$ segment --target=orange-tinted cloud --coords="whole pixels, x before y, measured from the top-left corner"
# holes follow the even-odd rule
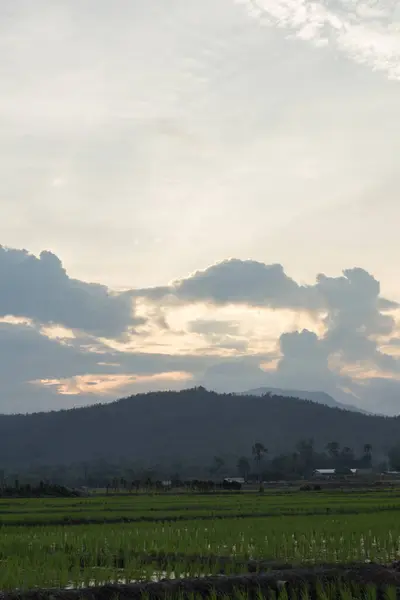
[[[176,371],[178,372],[167,372],[150,375],[137,375],[127,374],[105,375],[95,375],[87,374],[64,379],[51,379],[37,380],[31,383],[48,387],[55,387],[60,395],[69,395],[92,394],[105,396],[109,395],[113,395],[119,390],[140,384],[173,383],[188,381],[192,379],[191,373]]]

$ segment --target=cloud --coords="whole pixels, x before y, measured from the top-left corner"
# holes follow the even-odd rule
[[[336,0],[332,2],[325,0],[237,0],[235,2],[247,6],[249,15],[257,19],[264,25],[288,30],[295,37],[318,46],[330,46],[357,62],[386,73],[389,78],[400,80],[400,15],[397,8],[397,3],[390,0],[377,0],[372,3],[368,0]]]
[[[217,263],[203,270],[197,271],[188,277],[174,282],[169,287],[160,287],[136,291],[137,295],[142,295],[155,301],[163,299],[175,298],[182,302],[211,302],[217,304],[228,304],[233,303],[274,308],[300,308],[306,306],[317,309],[317,300],[309,290],[308,286],[300,286],[292,279],[286,275],[282,266],[278,264],[269,265],[253,260],[242,260],[232,258]]]
[[[391,356],[383,354],[378,347],[378,339],[393,334],[396,327],[396,322],[393,316],[381,311],[398,305],[380,298],[380,284],[372,275],[359,268],[355,268],[343,271],[343,277],[333,278],[319,274],[317,286],[319,293],[324,297],[327,311],[324,323],[326,330],[323,341],[323,345],[328,354],[339,352],[343,360],[348,362],[363,361],[368,361],[375,366],[384,370],[397,368],[397,361]]]
[[[51,252],[43,250],[38,258],[25,250],[8,249],[0,246],[0,316],[12,315],[18,317],[27,317],[38,323],[45,324],[60,324],[67,328],[82,330],[97,336],[114,338],[120,336],[130,328],[143,321],[134,317],[131,297],[123,293],[114,293],[105,286],[73,279],[68,276],[59,258]]]
[[[0,374],[4,401],[0,410],[8,412],[65,407],[152,389],[179,388],[198,383],[220,391],[241,391],[262,385],[324,391],[343,401],[350,402],[343,389],[354,395],[361,407],[365,398],[371,403],[371,396],[366,393],[369,379],[389,392],[388,407],[393,411],[393,388],[383,381],[400,378],[400,361],[389,349],[395,347],[398,336],[396,319],[397,303],[380,295],[380,283],[373,275],[358,267],[344,270],[340,276],[317,275],[313,284],[300,284],[286,274],[282,266],[249,260],[229,259],[162,287],[134,290],[117,294],[105,287],[69,278],[59,259],[49,251],[37,258],[25,251],[0,249],[0,266],[3,285],[0,294],[0,356]],[[267,326],[260,339],[256,327],[250,328],[246,324],[246,311],[250,308],[260,316],[273,308],[278,322],[281,309],[295,313],[306,311],[316,331],[287,320],[288,330],[281,332],[272,351]],[[134,335],[133,325],[143,321],[132,313],[132,303],[136,298],[138,309],[145,315],[146,328],[137,328],[138,335]],[[176,326],[185,344],[178,350],[174,345]],[[130,333],[129,341],[111,339],[125,332]],[[199,314],[198,302],[207,305],[207,311]],[[160,335],[164,354],[156,353]],[[187,315],[186,320],[178,318],[177,311]],[[147,344],[153,345],[153,352],[145,352]],[[196,347],[196,335],[203,342]],[[258,343],[248,352],[254,339]]]
[[[185,303],[208,302],[218,305],[239,304],[277,309],[303,310],[313,312],[350,310],[355,317],[361,301],[364,307],[363,315],[356,318],[374,318],[377,322],[368,324],[376,330],[379,321],[379,333],[391,328],[393,321],[391,317],[382,314],[378,311],[398,308],[398,304],[379,296],[380,289],[379,282],[365,270],[360,268],[346,269],[341,277],[328,277],[323,274],[318,274],[314,285],[301,285],[286,274],[282,265],[278,264],[268,265],[258,261],[231,258],[217,263],[205,269],[197,271],[185,278],[175,281],[171,285],[132,291],[132,294],[144,297],[155,302],[178,302]]]
[[[400,363],[396,357],[385,353],[380,349],[381,340],[394,335],[397,326],[392,312],[400,307],[398,303],[380,296],[380,285],[375,277],[362,268],[345,269],[339,277],[330,277],[324,274],[318,274],[314,284],[305,286],[299,284],[285,274],[282,265],[269,266],[253,261],[243,261],[232,259],[212,266],[173,283],[168,287],[150,291],[150,298],[163,298],[168,300],[171,296],[184,303],[209,302],[217,306],[229,304],[243,304],[265,308],[301,310],[313,313],[323,326],[320,334],[307,330],[283,332],[278,341],[276,369],[266,372],[260,369],[261,357],[257,361],[220,364],[207,370],[201,382],[211,384],[217,389],[244,390],[257,384],[328,392],[338,399],[349,402],[348,396],[343,390],[348,390],[362,406],[363,389],[357,381],[363,378],[361,365],[366,373],[381,373],[382,379],[389,375],[395,377],[399,371]],[[229,322],[199,321],[190,324],[190,329],[217,341],[217,332],[234,331]]]
[[[218,320],[206,319],[197,319],[190,322],[189,325],[189,331],[200,334],[205,335],[230,335],[234,336],[240,334],[240,325],[238,322]]]
[[[61,395],[68,395],[75,396],[83,394],[96,395],[102,397],[112,396],[113,398],[117,394],[121,396],[127,393],[132,393],[132,388],[137,393],[144,390],[147,390],[150,385],[152,390],[159,389],[171,389],[176,388],[180,389],[182,385],[189,386],[192,376],[189,372],[173,372],[163,372],[150,375],[136,375],[128,374],[106,375],[99,375],[89,374],[82,376],[77,376],[67,379],[55,379],[39,380],[32,382],[37,385],[47,387],[53,387]]]
[[[31,412],[42,410],[55,410],[115,399],[122,396],[154,389],[179,389],[190,386],[191,377],[199,377],[210,365],[218,363],[218,357],[192,354],[174,356],[173,355],[141,352],[125,352],[113,350],[102,342],[83,336],[61,341],[60,337],[49,338],[30,323],[14,323],[0,322],[0,378],[1,384],[0,413]]]
[[[336,395],[339,386],[350,385],[351,379],[333,371],[329,364],[329,352],[321,339],[313,332],[305,331],[284,333],[280,336],[279,345],[282,356],[278,363],[276,371],[271,376],[271,381],[277,386],[301,389],[312,391],[324,391]]]
[[[363,365],[367,371],[388,372],[394,376],[399,369],[400,363],[394,356],[383,353],[379,348],[379,339],[392,334],[397,326],[393,315],[381,313],[382,307],[386,310],[398,305],[380,298],[380,284],[371,274],[360,268],[343,270],[343,277],[329,277],[322,274],[318,275],[315,290],[319,297],[323,298],[325,313],[323,320],[325,331],[321,337],[307,330],[284,333],[280,337],[279,343],[282,356],[273,377],[279,385],[289,385],[310,389],[326,391],[337,396],[343,388],[353,389],[356,395],[360,391],[356,379],[349,377],[343,367],[347,365]],[[336,359],[336,368],[332,366],[332,357]]]
[[[214,349],[233,351],[242,353],[248,350],[249,340],[244,338],[240,330],[240,323],[233,321],[213,319],[197,319],[188,323],[188,331],[196,334],[204,338],[210,346],[209,351],[216,350]]]

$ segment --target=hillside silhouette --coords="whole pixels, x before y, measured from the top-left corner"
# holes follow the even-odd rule
[[[310,401],[274,395],[266,396],[250,396],[210,392],[201,387],[177,392],[158,392],[135,395],[112,403],[55,412],[20,415],[0,415],[0,467],[28,466],[38,464],[57,465],[101,459],[114,460],[128,459],[145,462],[206,461],[216,455],[226,454],[239,456],[248,453],[255,441],[260,440],[267,446],[270,456],[289,451],[298,440],[313,438],[316,450],[324,449],[327,443],[334,440],[357,451],[367,442],[373,446],[375,455],[385,454],[389,447],[400,442],[400,418],[369,415],[333,408]]]
[[[350,404],[345,404],[337,401],[327,393],[319,391],[309,391],[277,388],[271,387],[260,387],[243,392],[243,395],[254,395],[261,396],[269,394],[276,395],[276,396],[293,397],[305,400],[309,400],[326,405],[331,407],[345,409],[347,410],[361,412],[365,414],[373,414],[363,410]]]

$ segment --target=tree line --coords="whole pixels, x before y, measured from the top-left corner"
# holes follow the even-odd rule
[[[75,487],[122,489],[133,490],[139,487],[152,487],[164,489],[166,481],[202,481],[221,482],[226,478],[239,477],[251,482],[286,480],[293,480],[310,477],[314,470],[327,468],[342,469],[368,469],[373,468],[380,472],[389,469],[400,470],[400,443],[389,449],[387,462],[374,463],[372,444],[367,442],[357,452],[349,446],[342,446],[336,441],[329,441],[322,452],[316,449],[313,439],[298,440],[291,452],[273,455],[269,451],[266,443],[258,441],[251,446],[247,455],[237,456],[214,456],[209,465],[203,463],[177,462],[168,467],[164,465],[144,466],[124,458],[117,462],[109,462],[103,459],[91,462],[75,463],[70,465],[31,467],[18,473],[10,471],[0,471],[0,480],[3,488],[12,485],[16,479],[22,485],[35,485],[42,480],[45,485],[54,484]]]
[[[317,469],[324,469],[328,468],[337,469],[370,469],[373,465],[372,447],[371,443],[365,443],[358,454],[349,446],[342,446],[336,441],[332,441],[327,444],[323,452],[316,451],[313,439],[306,439],[297,442],[292,452],[280,454],[268,460],[268,449],[262,442],[256,442],[252,447],[250,456],[241,456],[238,460],[236,466],[237,471],[245,480],[256,479],[267,481],[271,480],[292,479],[309,476]],[[387,469],[386,465],[380,465],[383,469]]]

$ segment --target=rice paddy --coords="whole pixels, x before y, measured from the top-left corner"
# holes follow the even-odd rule
[[[289,492],[277,494],[139,495],[102,496],[93,498],[8,500],[0,500],[0,590],[7,591],[41,588],[76,589],[113,582],[126,583],[218,575],[231,575],[255,572],[266,573],[280,565],[307,566],[325,564],[375,563],[388,564],[400,559],[400,495],[396,490],[366,492]]]

